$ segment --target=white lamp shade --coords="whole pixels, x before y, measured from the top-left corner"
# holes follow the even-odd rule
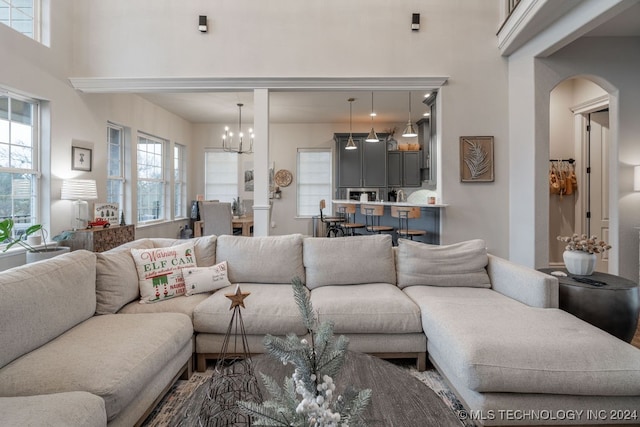
[[[634,182],[633,187],[634,191],[640,191],[640,166],[635,166],[634,169]]]
[[[63,180],[61,192],[61,200],[93,200],[98,198],[97,191],[96,181],[94,180],[68,179],[70,180]]]

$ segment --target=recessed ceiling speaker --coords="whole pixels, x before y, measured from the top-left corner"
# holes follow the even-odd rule
[[[419,31],[420,27],[420,14],[418,13],[413,13],[412,15],[412,19],[411,30],[414,31]]]
[[[199,18],[199,23],[198,28],[200,32],[205,33],[207,32],[207,16],[205,15],[200,15]]]

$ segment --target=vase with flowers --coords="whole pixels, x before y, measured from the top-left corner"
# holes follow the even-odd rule
[[[585,234],[579,235],[575,233],[571,236],[558,236],[557,240],[566,243],[565,250],[563,254],[563,258],[568,272],[577,275],[591,275],[595,268],[597,260],[596,254],[601,254],[611,249],[610,245],[594,236],[589,237]]]

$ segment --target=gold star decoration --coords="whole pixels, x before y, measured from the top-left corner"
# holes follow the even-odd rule
[[[239,286],[239,284],[236,288],[236,289],[235,293],[231,294],[225,294],[225,297],[229,298],[231,300],[231,304],[230,309],[231,310],[238,306],[245,308],[244,301],[245,298],[250,295],[250,292],[242,292]]]

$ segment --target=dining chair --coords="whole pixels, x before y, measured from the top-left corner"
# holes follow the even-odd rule
[[[199,207],[201,220],[204,222],[202,235],[229,235],[233,234],[232,223],[231,203],[219,202],[201,201]]]

